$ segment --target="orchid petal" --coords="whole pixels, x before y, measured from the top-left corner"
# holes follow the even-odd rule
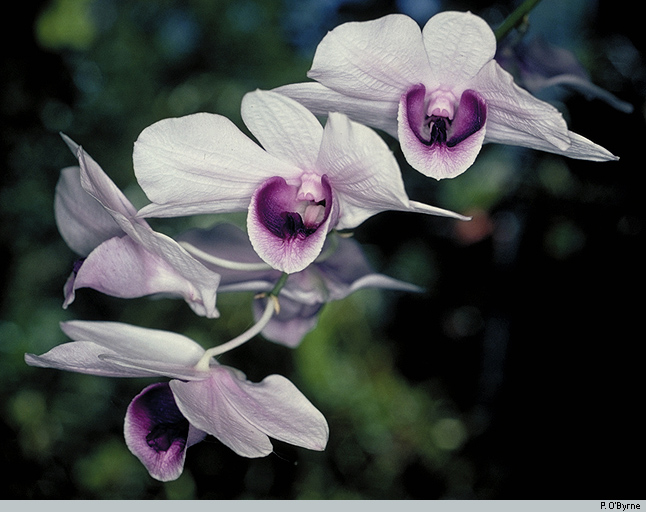
[[[335,193],[340,204],[340,215],[336,228],[342,229],[355,227],[374,214],[386,210],[407,210],[408,201],[398,164],[393,154],[380,136],[368,127],[351,121],[343,114],[331,113],[327,121],[316,167],[326,173],[333,184]]]
[[[132,240],[114,240],[99,249],[80,269],[81,277],[77,276],[77,282],[71,287],[66,285],[66,305],[72,301],[74,288],[98,285],[97,289],[118,297],[131,297],[163,292],[182,296],[198,315],[214,318],[220,316],[215,305],[219,275],[210,271],[190,255],[168,236],[154,232],[144,220],[136,218],[136,209],[99,166],[82,148],[66,138],[69,145],[76,148],[80,166],[80,180],[85,194],[95,199],[112,217],[116,223]],[[140,273],[131,283],[129,272],[135,272],[135,268],[128,268],[129,264],[136,264]],[[132,241],[142,246],[137,248]]]
[[[163,234],[155,232],[147,226],[133,223],[127,233],[148,251],[162,259],[168,265],[165,279],[155,283],[161,292],[165,286],[167,292],[179,293],[186,301],[196,314],[210,318],[219,318],[219,312],[216,307],[216,296],[220,278],[219,274],[211,271],[194,258],[173,239]],[[160,261],[160,267],[164,265]]]
[[[456,127],[457,133],[446,141],[430,142],[422,138],[420,128],[426,117],[424,102],[425,87],[420,85],[412,88],[402,96],[399,111],[399,138],[403,154],[410,165],[423,174],[437,179],[452,178],[464,172],[472,165],[480,151],[486,134],[485,123],[487,107],[479,94],[469,90],[463,93],[451,128]]]
[[[481,68],[494,57],[496,48],[496,41],[494,33],[486,22],[481,18],[470,13],[448,11],[437,14],[428,20],[422,31],[425,49],[433,74],[433,80],[424,82],[427,88],[434,88],[443,86],[450,89],[465,83],[476,75]]]
[[[76,341],[62,344],[39,356],[34,354],[25,354],[25,361],[28,365],[43,368],[49,368],[106,377],[151,377],[157,373],[141,369],[128,368],[102,358],[107,354],[117,354],[112,350],[92,341]]]
[[[420,28],[415,21],[404,15],[394,14],[375,20],[363,22],[351,22],[340,25],[327,34],[318,45],[308,76],[329,88],[343,93],[348,96],[370,100],[389,101],[398,101],[401,91],[412,84],[431,80],[430,69],[423,42]]]
[[[296,202],[296,187],[288,184],[281,176],[269,179],[253,194],[247,217],[247,230],[254,249],[262,259],[274,268],[290,274],[302,270],[314,261],[321,251],[333,217],[333,199],[331,187],[325,178],[321,183],[324,189],[325,215],[320,224],[313,228],[308,228],[299,214],[289,207]]]
[[[74,150],[79,161],[80,169],[80,179],[82,187],[89,195],[95,199],[111,214],[116,213],[126,217],[135,218],[137,211],[133,205],[105,173],[96,161],[80,146],[74,142],[67,136],[63,135],[64,139],[70,148]]]
[[[170,385],[181,413],[197,428],[214,436],[241,456],[250,457],[262,457],[272,452],[272,446],[268,436],[299,446],[315,450],[324,450],[330,432],[324,417],[290,381],[279,375],[271,375],[258,384],[247,381],[243,374],[227,367],[218,367],[212,370],[211,378],[205,381],[191,382],[171,381]]]
[[[279,174],[285,176],[296,175],[300,172],[297,167],[270,155],[245,135],[227,118],[215,114],[200,113],[178,118],[165,119],[150,126],[141,133],[135,144],[133,156],[135,173],[140,185],[153,204],[143,208],[139,214],[143,216],[168,216],[229,211],[242,211],[248,207],[249,199],[259,183],[268,178]]]
[[[317,82],[304,82],[306,83],[289,84],[273,89],[273,91],[298,101],[314,114],[326,116],[331,112],[342,112],[355,121],[384,131],[393,137],[397,138],[397,120],[398,98],[383,101],[374,99],[355,98],[333,90]]]
[[[176,479],[182,474],[187,448],[205,438],[206,434],[196,429],[183,417],[176,404],[172,393],[167,383],[159,383],[148,386],[132,400],[127,410],[124,425],[124,435],[128,448],[142,463],[153,478],[162,481],[171,481]]]
[[[295,301],[281,295],[279,299],[280,307],[280,311],[272,317],[261,333],[264,338],[270,341],[284,345],[291,348],[295,348],[299,345],[306,334],[315,328],[318,322],[318,314],[324,306],[324,302],[309,304]],[[258,300],[253,302],[253,309],[254,317],[257,321],[261,316],[266,306],[265,300]]]
[[[67,244],[73,251],[82,256],[86,256],[101,243],[115,236],[122,235],[123,231],[101,204],[84,191],[81,185],[79,167],[69,167],[62,170],[56,187],[55,200],[55,216],[58,229],[61,235]]]
[[[186,297],[190,302],[199,292],[171,266],[164,259],[149,252],[129,237],[116,237],[105,242],[98,247],[85,259],[77,272],[71,292],[80,288],[91,288],[114,297],[131,298],[164,293],[175,294]],[[73,297],[69,297],[66,301],[65,307],[72,301]]]
[[[303,170],[310,170],[314,168],[323,132],[323,127],[313,114],[300,104],[274,92],[257,90],[246,94],[242,100],[241,111],[242,118],[249,129],[268,153],[286,162],[292,163]]]
[[[573,158],[597,161],[617,160],[618,158],[604,148],[568,130],[567,125],[560,112],[549,104],[536,98],[513,82],[513,77],[496,62],[491,60],[471,82],[485,98],[488,106],[487,132],[485,142],[492,142],[517,145],[564,155]]]
[[[77,321],[62,322],[61,328],[65,334],[75,341],[91,341],[108,349],[122,357],[137,360],[145,360],[189,367],[194,367],[204,354],[204,349],[196,342],[182,335],[162,330],[150,329],[117,322],[87,321]]]

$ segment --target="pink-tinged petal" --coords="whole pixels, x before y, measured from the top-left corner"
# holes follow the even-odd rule
[[[299,200],[300,189],[298,185],[290,185],[281,177],[275,177],[268,180],[258,188],[252,197],[247,218],[247,230],[254,249],[263,260],[274,268],[289,273],[301,271],[315,260],[322,248],[334,214],[332,190],[325,176],[320,179],[318,196],[306,201]],[[321,210],[314,223],[308,222],[307,212]],[[304,204],[309,204],[303,213]]]
[[[203,439],[207,435],[193,427],[178,409],[168,383],[159,383],[148,386],[132,400],[127,410],[124,425],[124,435],[126,443],[131,452],[140,460],[153,478],[162,481],[171,481],[176,479],[182,474],[187,448]]]
[[[117,322],[78,321],[62,322],[61,328],[65,334],[74,341],[90,341],[108,349],[124,358],[179,365],[189,368],[194,367],[204,354],[204,349],[196,342],[182,335],[168,331],[145,328]]]
[[[496,48],[496,41],[494,33],[486,22],[481,18],[468,12],[461,12],[447,11],[438,14],[429,19],[422,31],[425,49],[427,54],[433,78],[423,83],[429,88],[443,87],[450,89],[465,83],[476,75],[485,64],[493,59]]]
[[[74,291],[81,288],[91,288],[114,297],[131,298],[159,294],[183,297],[196,312],[205,316],[214,316],[216,282],[210,290],[203,290],[207,294],[206,301],[198,289],[169,263],[165,259],[150,252],[128,236],[112,238],[99,246],[83,261],[76,271],[70,286],[66,285],[66,298],[64,307],[68,306],[74,298]],[[205,276],[208,280],[212,273],[207,271]]]
[[[55,200],[55,216],[58,229],[61,235],[69,247],[79,255],[86,256],[99,245],[106,240],[124,233],[111,216],[97,200],[84,191],[81,185],[79,167],[69,167],[62,170],[56,187]]]
[[[270,155],[250,139],[233,123],[225,117],[213,114],[199,113],[179,118],[165,119],[150,126],[141,133],[135,144],[133,156],[135,174],[140,185],[153,204],[143,208],[139,214],[147,216],[173,216],[230,211],[242,211],[248,207],[250,197],[259,184],[270,176],[279,175],[285,176],[296,175],[300,172],[295,166]]]
[[[355,121],[383,131],[396,138],[397,134],[397,123],[398,97],[391,100],[372,100],[352,97],[333,90],[317,82],[304,82],[306,83],[289,84],[273,89],[273,91],[294,99],[303,105],[315,115],[327,116],[331,112],[342,112]]]
[[[232,398],[228,396],[229,391],[221,381],[228,379],[238,381],[233,369],[223,367],[216,369],[209,379],[200,381],[183,382],[178,380],[173,380],[169,383],[174,395],[178,408],[194,427],[215,437],[239,455],[252,458],[265,456],[270,454],[273,448],[268,436],[251,423],[238,412],[235,394]]]
[[[215,305],[219,275],[209,270],[193,258],[170,237],[153,231],[145,220],[137,218],[137,211],[101,168],[82,148],[66,138],[69,145],[77,151],[80,167],[80,179],[84,192],[99,203],[128,237],[120,241],[113,239],[85,261],[76,275],[76,280],[71,286],[69,282],[65,286],[66,305],[73,301],[73,290],[87,285],[114,296],[129,297],[148,295],[152,293],[165,293],[182,296],[197,315],[213,318],[220,316]],[[130,273],[139,273],[134,279],[130,283]],[[128,264],[135,266],[129,270]]]
[[[413,87],[402,96],[399,111],[399,138],[403,154],[412,167],[427,176],[438,179],[451,178],[463,173],[472,165],[480,151],[485,137],[487,113],[491,110],[489,106],[479,94],[471,90],[464,91],[455,110],[453,119],[432,116],[428,116],[425,100],[426,88],[421,84]]]
[[[327,34],[318,45],[308,76],[329,88],[355,98],[382,101],[397,101],[402,91],[412,84],[431,80],[432,76],[425,50],[420,28],[414,20],[404,15],[392,14],[373,21],[344,23]]]
[[[197,428],[214,436],[240,455],[247,457],[262,457],[272,452],[272,446],[268,436],[292,444],[314,450],[323,450],[327,442],[329,431],[325,418],[290,381],[279,375],[268,376],[260,383],[249,382],[241,372],[227,367],[215,367],[209,380],[197,382],[182,382],[176,380],[169,382],[178,406],[184,416]]]
[[[274,92],[258,90],[247,94],[243,97],[241,108],[241,114],[245,124],[267,152],[306,171],[314,169],[323,133],[323,127],[316,117],[302,105],[291,99]]]
[[[173,239],[163,234],[155,232],[146,225],[134,222],[128,226],[124,225],[131,238],[152,254],[160,258],[168,265],[166,279],[156,283],[157,288],[167,287],[167,291],[181,294],[196,314],[210,318],[219,318],[219,312],[216,307],[216,295],[220,279],[220,275],[210,270],[194,258]]]
[[[149,377],[159,375],[155,372],[144,369],[124,367],[114,362],[104,359],[105,355],[118,355],[114,351],[100,344],[89,341],[75,341],[56,346],[46,353],[39,356],[34,354],[25,354],[25,361],[28,365],[43,368],[49,368],[106,377]]]

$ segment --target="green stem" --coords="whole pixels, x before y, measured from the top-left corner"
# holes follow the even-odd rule
[[[260,319],[249,329],[235,338],[227,342],[207,350],[197,364],[196,369],[204,371],[208,371],[210,359],[240,346],[254,337],[261,332],[278,310],[278,295],[285,284],[289,274],[283,272],[271,291],[267,295],[267,303],[264,311]]]
[[[515,27],[522,22],[522,21],[529,13],[541,0],[525,0],[516,10],[512,12],[494,32],[496,39],[498,42],[505,36]]]

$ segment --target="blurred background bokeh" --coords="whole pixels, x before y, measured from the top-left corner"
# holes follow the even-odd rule
[[[543,0],[531,14],[529,32],[574,53],[594,83],[635,107],[630,114],[605,101],[558,87],[536,93],[560,107],[572,129],[620,155],[620,162],[592,163],[506,146],[485,146],[473,168],[454,180],[437,182],[410,170],[393,140],[387,139],[400,161],[410,198],[475,215],[470,224],[400,213],[381,213],[354,231],[378,271],[426,287],[423,295],[367,290],[325,307],[318,326],[295,351],[258,338],[221,358],[256,381],[273,372],[288,376],[328,418],[331,434],[327,451],[318,454],[276,442],[274,455],[261,459],[242,459],[212,438],[189,449],[183,476],[165,485],[152,479],[123,443],[122,426],[127,403],[150,381],[108,379],[26,367],[23,353],[41,353],[67,340],[57,325],[67,319],[114,320],[184,333],[208,347],[243,331],[251,320],[250,294],[219,295],[220,320],[198,319],[182,300],[114,299],[83,289],[68,310],[62,310],[62,288],[75,257],[58,235],[53,214],[54,189],[60,169],[76,162],[57,133],[64,132],[82,145],[139,207],[147,203],[132,175],[132,144],[141,130],[161,118],[205,111],[226,115],[240,126],[239,103],[246,92],[304,80],[318,40],[337,24],[403,11],[422,23],[441,9],[471,10],[496,27],[515,6],[514,1],[478,0],[24,0],[3,15],[1,75],[0,294],[0,460],[6,471],[0,489],[2,499],[438,499],[597,499],[643,499],[643,421],[644,397],[643,250],[644,96],[646,77],[641,28],[632,23],[635,3],[601,0]],[[170,233],[187,225],[207,225],[213,218],[155,221],[155,228]]]

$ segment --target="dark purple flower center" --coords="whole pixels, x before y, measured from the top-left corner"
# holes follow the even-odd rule
[[[450,105],[451,112],[443,107],[446,103],[446,97],[439,96],[441,100],[427,98],[425,85],[420,84],[413,87],[407,92],[405,97],[408,120],[411,129],[420,142],[431,147],[435,145],[444,145],[450,148],[454,147],[478,131],[484,126],[486,119],[486,102],[476,91],[470,90],[464,91],[457,105]],[[439,109],[438,104],[443,106]]]
[[[169,386],[161,385],[152,388],[140,397],[138,405],[144,410],[149,422],[149,432],[146,436],[146,443],[158,453],[167,451],[173,444],[178,443],[184,446],[188,437],[189,423],[179,410]]]
[[[265,182],[258,193],[256,205],[258,216],[263,225],[274,235],[284,240],[304,239],[313,234],[327,218],[331,209],[332,197],[332,191],[326,175],[307,180],[305,185],[290,185],[281,177],[274,177]]]

